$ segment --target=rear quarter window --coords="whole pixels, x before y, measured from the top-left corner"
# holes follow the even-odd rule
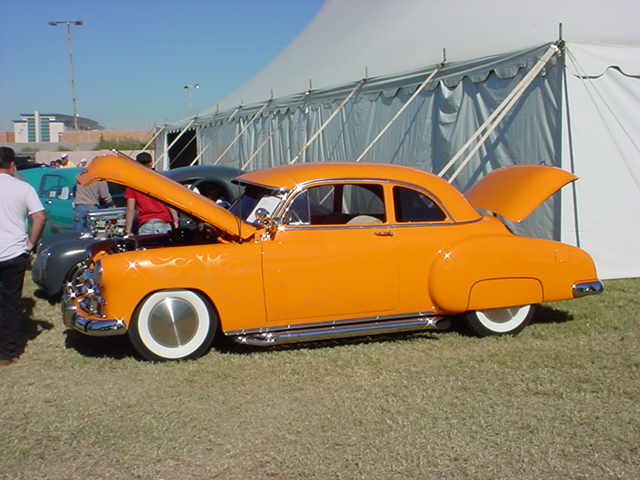
[[[401,222],[435,222],[445,220],[446,216],[440,207],[429,197],[422,193],[412,189],[395,186],[393,191],[396,221]]]

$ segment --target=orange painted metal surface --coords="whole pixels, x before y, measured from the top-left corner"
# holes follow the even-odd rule
[[[468,190],[465,195],[471,204],[477,208],[482,208],[499,214],[512,221],[519,222],[532,213],[534,209],[566,184],[576,180],[576,176],[564,170],[555,167],[530,165],[518,165],[520,166],[505,167],[493,171]]]
[[[78,176],[78,182],[84,185],[99,180],[105,180],[127,186],[146,194],[157,198],[181,211],[200,219],[210,224],[214,224],[231,236],[242,238],[248,238],[255,233],[255,227],[242,221],[204,196],[196,195],[186,187],[134,161],[122,156],[110,155],[95,157],[90,163],[86,171]]]
[[[82,179],[84,183],[101,178],[125,184],[154,195],[230,233],[236,240],[200,245],[155,248],[102,256],[102,292],[106,301],[104,316],[130,322],[137,306],[148,295],[159,290],[182,289],[200,291],[217,311],[223,331],[237,331],[347,319],[423,312],[454,314],[473,309],[485,309],[573,298],[573,283],[598,280],[594,264],[587,252],[558,242],[514,236],[497,218],[479,214],[457,190],[438,177],[407,167],[372,164],[338,164],[304,165],[251,172],[240,177],[241,181],[296,191],[322,179],[329,183],[359,179],[384,185],[385,222],[372,225],[281,225],[268,236],[264,229],[246,223],[163,177],[118,156],[95,160]],[[501,172],[482,187],[467,194],[476,205],[496,206],[500,197],[489,189],[520,185],[522,198],[500,210],[518,217],[547,194],[548,185],[562,186],[575,177],[561,170],[547,167],[516,167],[517,173]],[[397,185],[428,193],[448,211],[445,220],[405,223],[396,220],[392,188]]]

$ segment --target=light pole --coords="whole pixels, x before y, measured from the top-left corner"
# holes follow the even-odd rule
[[[75,78],[73,56],[73,51],[71,31],[71,25],[79,26],[84,24],[82,20],[78,20],[74,21],[48,21],[49,26],[66,25],[67,31],[67,40],[69,52],[71,79],[71,89],[74,118],[74,128],[78,131],[78,102],[75,90]]]
[[[187,84],[183,87],[185,90],[186,94],[187,112],[187,116],[191,114],[192,106],[191,90],[194,89],[198,89],[200,84],[196,83],[191,83],[193,84]]]

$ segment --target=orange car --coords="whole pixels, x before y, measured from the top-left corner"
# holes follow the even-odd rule
[[[229,212],[208,199],[126,158],[107,156],[94,160],[79,180],[85,184],[101,179],[126,185],[156,197],[202,222],[199,229],[174,231],[169,234],[108,240],[93,246],[91,264],[79,278],[63,304],[65,325],[90,335],[128,334],[136,350],[149,360],[173,360],[198,357],[207,351],[217,331],[240,343],[262,346],[342,337],[445,328],[461,318],[476,335],[516,334],[529,323],[537,303],[575,298],[603,291],[592,260],[584,250],[558,242],[517,236],[496,215],[481,213],[478,208],[517,222],[525,218],[550,195],[577,177],[561,169],[543,166],[514,166],[493,171],[464,195],[439,177],[416,169],[394,165],[342,163],[306,164],[254,171],[235,179],[246,190]]]

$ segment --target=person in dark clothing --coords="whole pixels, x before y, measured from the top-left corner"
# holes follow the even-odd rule
[[[25,272],[28,264],[29,255],[43,229],[45,220],[44,208],[35,190],[27,183],[16,178],[15,152],[9,147],[0,147],[0,366],[6,366],[16,361],[22,348],[21,323],[21,298]],[[32,220],[31,232],[27,233],[27,216]]]

